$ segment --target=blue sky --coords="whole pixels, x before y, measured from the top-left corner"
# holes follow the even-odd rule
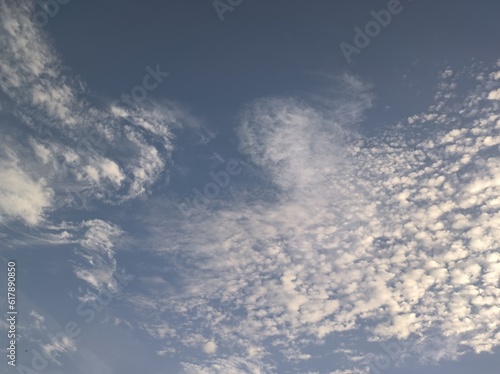
[[[500,4],[492,1],[411,0],[367,1],[150,1],[0,0],[0,255],[2,269],[15,260],[17,271],[17,346],[16,368],[2,357],[1,373],[146,373],[156,374],[261,373],[357,374],[380,373],[498,373],[500,337],[500,44],[498,21]],[[7,286],[2,280],[0,334],[1,346],[8,347]]]

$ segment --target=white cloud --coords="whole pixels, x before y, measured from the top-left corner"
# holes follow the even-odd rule
[[[80,255],[86,262],[75,267],[75,273],[77,277],[85,281],[99,293],[108,292],[113,293],[119,291],[119,285],[115,276],[117,271],[117,267],[114,248],[118,241],[124,233],[119,227],[101,220],[90,220],[82,223],[78,229],[84,231],[76,241],[81,245],[81,250]]]
[[[46,328],[44,322],[45,324],[45,317],[38,313],[37,311],[33,310],[32,310],[29,315],[34,319],[34,328],[38,330],[43,330]]]
[[[163,323],[155,324],[143,324],[142,326],[145,331],[149,334],[156,339],[163,339],[175,336],[176,334],[175,329],[170,326],[167,322],[161,322]]]
[[[357,369],[357,368],[355,369],[338,370],[331,372],[329,373],[331,374],[367,374],[369,373],[369,369]]]
[[[498,90],[494,90],[490,92],[489,91],[488,98],[490,100],[500,100],[500,89],[496,89]]]
[[[0,58],[0,72],[4,78],[0,83],[0,88],[6,96],[2,107],[8,108],[19,123],[12,124],[13,128],[24,127],[25,132],[32,132],[33,136],[21,141],[32,152],[23,156],[32,158],[33,170],[43,172],[47,186],[54,191],[54,205],[58,207],[88,208],[95,199],[116,205],[148,194],[155,183],[163,176],[167,182],[174,137],[173,131],[182,129],[201,138],[205,142],[214,135],[204,129],[204,125],[183,106],[169,101],[157,102],[146,101],[132,107],[118,104],[106,105],[95,105],[90,90],[83,82],[71,75],[54,49],[46,31],[32,24],[31,19],[36,4],[23,0],[17,2],[9,0],[3,2],[0,17],[0,47],[2,51]],[[36,218],[32,215],[29,222],[36,222]]]
[[[273,188],[261,183],[252,192],[235,190],[234,200],[220,203],[216,210],[206,211],[186,222],[164,221],[157,216],[147,221],[159,220],[156,234],[163,229],[168,245],[155,244],[169,255],[184,257],[197,265],[179,276],[183,279],[182,293],[170,294],[146,310],[157,318],[186,318],[191,325],[207,327],[217,341],[218,353],[223,356],[227,342],[233,342],[232,352],[239,352],[248,364],[264,359],[267,351],[264,342],[278,346],[290,357],[309,357],[293,349],[321,343],[340,332],[365,330],[370,341],[383,341],[395,338],[406,340],[419,335],[427,338],[418,348],[420,357],[429,361],[456,358],[467,350],[482,351],[500,345],[496,331],[500,317],[498,303],[499,258],[494,256],[500,236],[498,207],[500,194],[497,115],[494,103],[487,100],[487,88],[494,84],[488,80],[480,91],[473,91],[463,102],[461,123],[455,122],[456,109],[441,95],[428,111],[396,124],[381,137],[346,136],[337,143],[327,129],[342,129],[343,122],[333,122],[330,115],[334,110],[296,99],[259,100],[244,112],[240,133],[244,150],[262,171],[261,179],[272,182]],[[357,108],[357,119],[370,104],[369,100],[350,103],[345,108]],[[212,372],[212,362],[203,366],[186,365],[194,372]],[[247,355],[249,345],[262,348],[256,356]],[[187,331],[176,329],[180,340]],[[443,343],[439,350],[434,346]]]
[[[451,68],[447,68],[441,75],[441,78],[446,79],[444,78],[448,78],[452,76],[453,76],[454,73],[452,69]]]
[[[52,189],[47,186],[45,180],[41,178],[37,179],[31,177],[14,162],[9,162],[0,160],[0,222],[18,219],[31,226],[36,226],[42,221],[46,212],[52,206],[53,193]]]
[[[495,80],[500,80],[500,71],[496,71],[498,72],[491,73],[491,78]]]
[[[58,336],[53,336],[53,334],[50,338],[50,343],[42,344],[41,347],[44,356],[49,357],[53,360],[60,365],[61,363],[56,359],[63,353],[72,352],[76,352],[76,344],[75,340],[71,338],[66,335]]]
[[[207,354],[215,354],[217,351],[217,344],[213,341],[208,341],[203,347],[203,351]]]
[[[222,359],[220,358],[213,360],[209,363],[204,365],[200,365],[189,363],[182,363],[181,373],[186,374],[216,374],[220,373],[237,374],[244,374],[248,373],[261,374],[273,372],[270,366],[257,363],[249,363],[239,357],[230,357],[232,358]]]

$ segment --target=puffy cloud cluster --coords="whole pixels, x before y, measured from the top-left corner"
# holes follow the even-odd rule
[[[188,326],[176,330],[180,343],[189,336],[199,334],[216,341],[218,359],[239,357],[250,363],[262,362],[272,349],[280,348],[289,360],[307,360],[312,357],[303,351],[343,332],[356,331],[372,341],[413,339],[423,361],[455,358],[470,349],[476,352],[490,351],[500,343],[500,256],[499,251],[500,213],[500,119],[497,102],[488,99],[489,93],[498,83],[487,74],[471,71],[461,77],[451,72],[442,76],[435,102],[427,111],[395,124],[384,133],[371,138],[355,135],[336,140],[343,123],[330,116],[333,111],[296,99],[276,98],[259,100],[245,111],[240,129],[242,148],[262,171],[262,181],[270,180],[274,187],[270,195],[265,182],[253,192],[244,191],[233,201],[222,202],[218,208],[188,222],[168,224],[169,245],[164,247],[165,255],[185,257],[187,266],[181,267],[182,289],[173,294],[165,290],[165,298],[146,309],[158,321],[176,318],[189,320]],[[478,73],[478,87],[469,93],[456,105],[460,79],[475,78]],[[212,372],[213,359],[207,357],[205,368],[188,365],[192,373]],[[348,103],[358,109],[359,117],[370,104],[369,100]],[[364,372],[367,360],[359,360],[350,372]],[[343,103],[332,103],[341,112]],[[144,306],[144,294],[138,303]],[[246,372],[236,368],[231,372]]]

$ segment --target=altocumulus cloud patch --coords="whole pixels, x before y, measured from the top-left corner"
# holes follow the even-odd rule
[[[259,365],[261,371],[277,370],[266,358],[271,350],[278,349],[290,359],[308,361],[312,356],[301,352],[323,344],[342,333],[357,331],[370,341],[411,340],[409,354],[425,362],[456,358],[469,351],[480,352],[491,351],[499,342],[497,306],[500,258],[498,252],[499,222],[499,128],[498,104],[489,95],[499,84],[495,71],[478,71],[471,69],[456,75],[450,70],[440,80],[435,102],[428,110],[395,123],[382,134],[371,137],[350,134],[348,141],[341,131],[343,123],[330,117],[332,108],[317,107],[291,98],[273,98],[257,101],[243,113],[240,134],[242,148],[261,169],[262,175],[273,182],[273,200],[265,203],[259,198],[263,191],[254,191],[254,199],[233,200],[194,221],[174,227],[182,233],[168,232],[169,244],[164,246],[165,257],[176,252],[191,258],[195,265],[187,268],[181,295],[170,295],[150,305],[147,316],[165,320],[180,318],[190,324],[188,329],[174,329],[180,344],[202,350],[213,340],[217,343],[217,359],[207,356],[203,364],[185,364],[186,372],[215,372],[226,365],[236,372],[248,372],[251,365]],[[371,103],[369,94],[363,89],[352,97],[365,97],[348,103],[357,110],[359,120]],[[352,371],[367,372],[371,356],[369,352],[358,352]],[[458,85],[472,82],[475,88],[459,97]],[[131,302],[144,305],[143,295],[129,298]],[[338,139],[327,138],[333,133]]]

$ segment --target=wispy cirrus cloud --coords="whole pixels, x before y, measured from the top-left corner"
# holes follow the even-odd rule
[[[148,194],[155,183],[161,178],[168,178],[172,152],[175,148],[173,131],[183,129],[203,135],[203,142],[212,137],[210,131],[204,131],[204,125],[183,106],[169,101],[157,102],[149,100],[131,105],[113,103],[97,102],[90,89],[64,65],[51,43],[46,31],[33,24],[31,20],[35,4],[28,1],[15,2],[4,0],[1,4],[0,26],[3,30],[0,43],[3,52],[0,58],[0,72],[3,77],[0,83],[3,99],[3,130],[17,146],[10,149],[10,159],[20,158],[20,147],[24,148],[22,156],[25,165],[17,164],[17,170],[7,169],[7,159],[2,161],[2,172],[18,180],[33,181],[33,192],[40,188],[41,174],[44,178],[45,192],[40,191],[32,196],[40,195],[39,202],[31,205],[38,212],[26,217],[31,225],[40,221],[37,217],[53,208],[66,207],[78,208],[75,198],[81,199],[80,207],[87,207],[97,200],[112,204],[117,204]],[[19,214],[12,210],[11,219],[19,218]],[[5,206],[4,215],[9,211]]]

